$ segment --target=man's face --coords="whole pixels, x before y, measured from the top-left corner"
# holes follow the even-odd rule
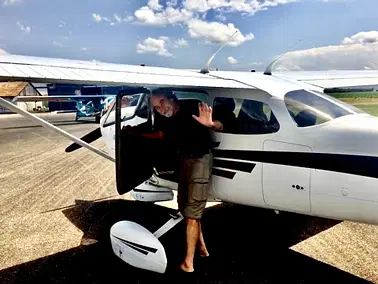
[[[170,117],[173,115],[174,111],[174,103],[166,98],[162,95],[155,95],[151,96],[151,104],[152,106],[157,112],[166,117]]]

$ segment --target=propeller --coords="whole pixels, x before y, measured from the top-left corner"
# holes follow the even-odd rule
[[[94,130],[88,133],[80,139],[88,143],[90,143],[96,140],[102,136],[100,127],[99,127]],[[65,152],[72,152],[82,147],[82,146],[76,143],[72,143],[72,144],[68,146],[65,150]]]

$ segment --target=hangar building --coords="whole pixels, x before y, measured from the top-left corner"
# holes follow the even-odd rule
[[[1,97],[11,102],[16,96],[38,96],[42,95],[34,87],[34,86],[26,82],[0,82],[0,97]],[[43,102],[16,102],[16,105],[21,108],[28,111],[35,111],[39,109],[43,109]],[[12,113],[9,110],[0,106],[0,113]]]
[[[57,83],[55,84],[47,84],[47,92],[49,96],[70,95],[70,96],[77,95],[115,95],[121,90],[127,87],[123,86],[105,86],[87,85],[69,84],[65,84]],[[76,102],[61,102],[57,101],[55,102],[51,101],[49,104],[49,111],[76,110]]]

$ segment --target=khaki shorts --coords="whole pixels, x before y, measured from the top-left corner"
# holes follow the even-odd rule
[[[186,217],[194,219],[201,219],[203,213],[205,208],[209,192],[210,181],[212,165],[212,154],[207,154],[200,158],[181,158],[180,161],[178,192],[178,206],[181,213]]]

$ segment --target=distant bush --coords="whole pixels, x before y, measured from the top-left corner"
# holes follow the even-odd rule
[[[334,93],[348,93],[365,92],[373,92],[374,90],[374,88],[325,88],[324,92],[329,94]]]
[[[334,97],[339,99],[342,98],[378,98],[378,92],[345,92],[341,93],[327,93],[330,95]]]

